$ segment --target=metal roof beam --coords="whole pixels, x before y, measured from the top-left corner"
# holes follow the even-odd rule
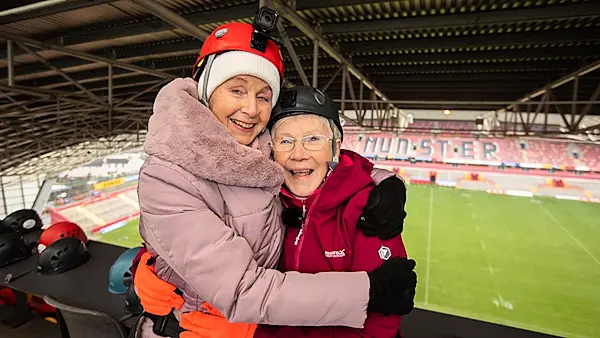
[[[164,73],[141,67],[127,63],[83,52],[67,48],[52,44],[42,42],[32,39],[20,36],[10,32],[5,28],[0,26],[0,37],[9,40],[18,41],[27,45],[41,49],[50,49],[66,55],[72,56],[92,62],[98,62],[135,72],[147,74],[156,76],[160,78],[175,78],[170,74]]]
[[[88,71],[84,71],[69,73],[71,78],[81,84],[87,84],[102,81],[105,86],[108,79],[108,73],[104,67],[99,69]],[[19,85],[53,89],[71,85],[68,81],[66,81],[60,76],[56,75],[39,79],[18,82]],[[154,70],[166,73],[172,75],[173,78],[177,77],[178,69],[191,68],[191,63],[187,60],[175,60],[158,64]],[[135,73],[120,69],[113,69],[113,78],[114,84],[118,84],[120,79],[130,78],[139,76],[152,77],[156,80],[160,79],[149,75]]]
[[[104,23],[81,27],[80,29],[70,29],[62,33],[45,36],[40,40],[49,40],[60,37],[64,46],[68,46],[80,44],[93,41],[100,41],[117,39],[146,34],[154,34],[162,32],[172,31],[175,28],[170,23],[161,19],[156,20],[143,20],[129,24],[124,24],[123,20],[116,21],[110,24]],[[251,17],[255,14],[258,7],[254,4],[243,5],[205,11],[191,14],[180,15],[185,19],[194,25],[204,25],[217,23],[227,21],[238,20],[242,18]],[[199,50],[201,45],[196,42],[196,50]]]
[[[520,62],[516,61],[496,62],[463,62],[432,64],[428,64],[427,59],[413,65],[389,64],[379,63],[376,58],[372,57],[370,63],[366,64],[354,62],[355,66],[365,72],[371,72],[374,67],[376,71],[371,73],[384,73],[388,71],[406,72],[415,71],[433,72],[438,71],[464,70],[466,72],[474,70],[516,70],[521,69],[525,70],[542,69],[574,69],[581,65],[581,60],[572,60],[556,61],[552,60],[546,61],[530,61]],[[336,69],[338,64],[333,60],[323,60],[321,69]],[[301,62],[303,70],[313,69],[312,62]],[[284,63],[289,72],[295,71],[295,66],[289,63]],[[600,59],[600,54],[593,59]]]
[[[0,13],[0,25],[4,25],[20,21],[27,20],[39,17],[52,15],[74,10],[115,2],[117,0],[71,0],[69,1],[59,1],[61,2],[51,1],[39,2],[34,4],[11,9]]]
[[[518,45],[541,45],[560,44],[575,45],[580,42],[596,42],[600,41],[600,27],[592,27],[590,28],[580,28],[564,30],[555,30],[497,34],[489,35],[459,36],[448,36],[429,38],[421,38],[355,42],[340,42],[340,48],[343,53],[360,53],[385,51],[433,50],[439,50],[459,48],[468,48],[472,49],[480,47],[510,47]],[[299,46],[296,51],[301,55],[310,53],[311,46],[305,46],[301,48]]]
[[[457,72],[461,73],[475,71],[482,71],[491,72],[495,71],[518,70],[526,71],[537,70],[565,70],[570,71],[579,67],[582,63],[576,60],[570,61],[541,61],[519,62],[508,62],[488,63],[484,62],[476,63],[435,64],[431,65],[424,64],[418,65],[400,65],[384,66],[375,64],[365,65],[361,65],[362,70],[371,74],[384,74],[390,72],[422,72],[426,73],[441,72]]]
[[[296,9],[297,11],[327,7],[351,6],[352,5],[363,5],[375,3],[380,3],[381,0],[377,1],[371,0],[301,0],[296,2]]]
[[[428,76],[434,76],[450,74],[463,75],[469,74],[473,77],[481,75],[496,74],[500,74],[516,78],[516,74],[525,73],[531,74],[539,72],[541,80],[549,75],[549,71],[557,72],[560,71],[570,71],[580,66],[577,62],[541,61],[539,62],[513,63],[498,63],[493,65],[484,63],[476,64],[463,64],[399,66],[364,65],[359,69],[365,74],[378,79],[383,76],[394,76],[400,79],[405,76],[421,76],[425,78]],[[290,70],[286,72],[286,78],[291,79],[289,80],[298,78],[298,73],[294,70]],[[335,70],[334,68],[319,70],[321,76],[325,76],[334,74]]]
[[[323,24],[321,25],[323,34],[341,34],[367,32],[417,30],[471,26],[478,26],[500,24],[504,25],[515,23],[590,17],[596,17],[600,15],[600,3],[584,2],[565,5],[550,6],[542,8],[536,7],[500,10],[482,12],[413,17],[404,17],[392,19]],[[298,37],[301,32],[292,29],[289,33],[290,37]]]
[[[418,62],[433,62],[475,60],[503,61],[517,59],[556,59],[560,58],[575,59],[589,58],[600,54],[600,46],[588,46],[558,49],[554,48],[508,50],[499,51],[440,53],[380,55],[360,56],[353,57],[353,63],[358,67],[363,64],[377,64],[383,67],[388,67],[387,63]],[[40,73],[35,79],[43,78],[43,80],[26,80],[32,76],[17,76],[16,78],[22,85],[51,86],[47,88],[57,88],[68,84],[50,72]],[[152,64],[152,69],[170,73],[180,69],[186,69],[191,68],[192,58],[178,58],[174,60],[162,61],[160,60]],[[65,72],[71,74],[82,83],[88,83],[107,79],[103,66],[102,69],[94,70],[87,69],[75,72]],[[319,63],[321,69],[340,64],[331,58],[322,58]],[[138,75],[118,69],[114,69],[114,79],[137,76]],[[313,64],[312,60],[299,60],[305,69],[311,69]],[[290,72],[296,67],[292,64],[286,62],[285,66]],[[149,61],[134,63],[140,66],[150,66]],[[32,73],[37,71],[31,68]]]
[[[534,91],[518,100],[517,102],[526,102],[531,100],[547,92],[557,88],[574,80],[577,78],[600,69],[600,60],[597,60],[557,80],[550,83],[545,86]],[[509,109],[513,107],[511,106],[506,108]]]
[[[147,44],[131,45],[116,49],[106,49],[95,51],[93,55],[102,59],[115,60],[119,62],[124,62],[128,64],[150,64],[153,60],[151,59],[178,57],[182,55],[193,57],[196,56],[202,44],[196,40],[191,39],[183,41],[164,41],[151,45]],[[99,61],[91,61],[92,62],[99,62],[90,64],[90,59],[73,59],[70,55],[66,55],[70,57],[52,59],[52,64],[58,68],[64,70],[73,67],[81,67],[87,70],[103,67],[105,62]],[[15,67],[15,81],[23,80],[23,75],[29,75],[39,73],[39,65],[35,64],[27,64],[20,67]],[[6,72],[3,68],[0,76],[6,77]],[[193,62],[195,59],[190,61],[190,69]]]
[[[511,83],[516,81],[520,81],[528,83],[545,83],[552,76],[543,72],[499,72],[497,73],[481,73],[476,76],[466,73],[458,74],[454,73],[448,74],[409,74],[387,75],[377,75],[378,83],[438,83],[445,83],[449,82],[458,83],[483,83],[487,82],[500,83]]]
[[[387,97],[364,75],[348,60],[317,32],[291,8],[285,4],[280,0],[274,0],[272,2],[276,10],[280,12],[282,16],[299,29],[308,37],[312,40],[316,40],[319,41],[319,47],[329,54],[333,58],[340,63],[346,65],[350,73],[357,78],[368,88],[384,101],[387,101]],[[313,46],[308,46],[311,50],[308,54],[312,52]]]
[[[465,96],[464,100],[458,100],[464,97],[461,96],[457,96],[453,94],[449,95],[439,95],[435,93],[427,93],[427,95],[421,95],[421,97],[415,97],[412,94],[390,100],[390,103],[393,103],[397,105],[413,105],[424,104],[452,106],[457,105],[468,106],[472,105],[477,106],[499,106],[513,104],[518,104],[526,106],[530,105],[532,106],[540,104],[540,102],[530,102],[520,103],[510,99],[510,96],[502,95],[504,96],[499,96],[494,100],[487,99],[484,97],[470,95]],[[367,99],[359,100],[352,100],[346,99],[346,103],[357,102],[369,103],[382,102]],[[548,104],[559,105],[569,105],[573,103],[573,101],[549,101]],[[586,104],[590,103],[599,105],[600,101],[574,101],[578,104]],[[338,102],[342,101],[335,96],[333,96],[334,101]],[[433,98],[440,97],[437,99]]]
[[[451,89],[457,91],[461,91],[465,90],[475,92],[479,90],[496,90],[501,91],[510,88],[511,90],[515,89],[519,92],[524,92],[536,87],[536,82],[516,82],[507,87],[505,82],[501,84],[495,81],[491,82],[480,81],[478,82],[457,82],[453,81],[441,82],[413,82],[404,80],[394,81],[383,81],[378,79],[377,85],[387,92],[402,91],[406,90],[410,91],[419,90],[434,90],[432,91]],[[335,86],[331,85],[332,90],[341,89],[340,85]]]
[[[580,59],[600,56],[600,46],[573,46],[575,47],[563,48],[550,47],[544,48],[518,48],[507,50],[474,51],[466,52],[441,52],[402,54],[386,54],[380,55],[376,54],[370,55],[354,55],[352,59],[355,64],[378,63],[419,62],[417,61],[440,62],[474,60],[479,60],[494,61],[498,60],[529,59]]]
[[[473,55],[480,55],[487,59],[495,56],[499,58],[516,56],[527,57],[530,52],[532,57],[551,56],[550,48],[559,56],[577,55],[574,53],[590,54],[599,49],[600,35],[600,27],[572,29],[562,31],[549,31],[518,33],[511,33],[486,36],[466,36],[417,39],[410,39],[358,42],[340,42],[340,50],[346,53],[355,53],[392,51],[433,50],[449,50],[459,48],[471,48]],[[142,44],[120,48],[115,50],[109,49],[99,51],[93,54],[103,58],[109,58],[114,54],[117,60],[121,60],[143,56],[148,57],[172,54],[188,54],[191,60],[198,52],[200,45],[197,40],[188,40],[169,43],[162,43],[154,45]],[[431,60],[441,60],[447,57],[453,59],[453,53],[420,53],[416,54],[398,54],[381,57],[387,59],[397,58],[398,61],[404,60],[411,61],[431,57]],[[509,48],[518,45],[543,45],[564,44],[569,46],[562,48],[554,46],[539,49],[533,48],[492,51],[474,51],[478,48],[497,47],[505,46]],[[53,65],[61,69],[85,65],[86,61],[74,60],[70,58],[52,60]],[[39,66],[35,65],[15,67],[15,78],[18,82],[24,75],[39,72]],[[301,58],[313,55],[313,46],[295,46],[295,51]],[[594,40],[596,45],[586,46],[576,46],[576,42],[589,42]],[[378,56],[368,55],[364,57],[376,60]],[[469,55],[465,53],[460,52],[456,57]],[[360,60],[363,56],[355,55],[352,57]],[[5,69],[0,74],[6,75]],[[96,68],[102,67],[97,64]]]
[[[207,39],[210,33],[210,32],[200,28],[195,24],[187,20],[175,12],[160,4],[152,0],[131,0],[159,18],[177,28],[179,28],[189,35],[203,41]]]
[[[97,41],[122,38],[131,36],[163,32],[172,30],[172,26],[168,22],[161,20],[146,20],[130,24],[123,24],[123,19],[110,24],[104,23],[87,26],[80,29],[70,29],[59,36],[63,39],[63,45],[68,46],[93,41]],[[185,14],[180,16],[195,25],[204,25],[227,21],[237,20],[254,16],[257,9],[256,3],[247,4],[223,8],[209,10],[191,14]],[[354,0],[334,1],[332,4],[321,1],[298,1],[297,10],[304,10],[320,8],[331,6],[341,6],[357,4],[375,3],[380,1],[368,1]],[[96,4],[111,2],[115,0],[78,0],[71,3],[87,3],[94,2]],[[56,34],[39,39],[46,40],[56,38]]]

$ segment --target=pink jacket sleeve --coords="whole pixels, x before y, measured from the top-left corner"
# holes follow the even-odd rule
[[[189,175],[179,167],[154,164],[143,167],[140,173],[139,189],[142,230],[146,241],[189,286],[202,299],[213,305],[231,322],[258,323],[280,325],[313,326],[327,326],[331,325],[361,328],[364,324],[369,296],[369,281],[366,272],[328,272],[316,274],[284,273],[260,267],[253,257],[254,253],[244,238],[238,235],[207,207],[200,187],[191,181]]]
[[[374,168],[373,168],[371,172],[371,177],[376,185],[378,185],[384,180],[390,177],[395,175],[394,173],[384,169]],[[402,178],[398,176],[401,180]]]

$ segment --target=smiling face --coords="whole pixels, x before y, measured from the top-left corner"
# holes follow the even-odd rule
[[[220,122],[225,125],[232,135],[240,144],[249,145],[263,130],[271,115],[272,103],[272,91],[268,84],[262,80],[251,76],[236,76],[217,87],[211,95],[209,99],[209,106],[213,113]]]
[[[331,143],[332,131],[326,119],[313,115],[298,115],[285,118],[277,122],[273,128],[274,157],[276,162],[284,167],[284,179],[286,185],[295,196],[302,197],[307,197],[319,187],[329,170],[328,162],[332,160],[333,154]],[[278,150],[279,146],[288,147],[295,142],[293,150],[283,151]],[[335,145],[339,154],[340,141],[338,140]],[[302,144],[303,140],[306,146],[315,150],[308,150]]]

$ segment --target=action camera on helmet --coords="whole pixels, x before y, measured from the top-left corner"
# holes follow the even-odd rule
[[[252,36],[251,44],[251,48],[264,52],[267,46],[267,42],[272,39],[271,34],[275,29],[279,18],[279,13],[269,8],[265,7],[261,7],[255,17],[252,25],[254,29]]]
[[[266,33],[269,33],[275,30],[279,16],[279,13],[274,10],[267,7],[261,7],[258,12],[254,19],[253,26],[256,29],[262,30]]]

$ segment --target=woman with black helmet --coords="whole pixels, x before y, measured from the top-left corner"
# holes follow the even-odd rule
[[[389,196],[380,196],[387,190],[396,190],[395,196],[405,196],[405,186],[401,180],[387,171],[374,169],[372,163],[354,152],[340,149],[343,134],[336,106],[330,98],[312,87],[296,87],[292,89],[283,90],[268,125],[273,135],[273,148],[275,160],[283,166],[285,183],[280,192],[280,197],[284,205],[283,220],[287,227],[284,240],[283,254],[278,266],[282,272],[323,273],[338,271],[369,271],[370,287],[370,300],[367,306],[368,315],[363,328],[338,327],[306,328],[302,329],[297,326],[259,326],[253,337],[394,337],[399,334],[400,314],[406,314],[412,309],[416,283],[413,260],[407,260],[405,248],[398,230],[402,225],[402,219],[388,230],[379,231],[378,236],[370,236],[372,229],[366,221],[366,216],[376,203]],[[139,290],[142,299],[165,312],[176,306],[176,301],[151,295],[145,290]],[[393,292],[388,283],[378,281],[382,273],[396,275],[396,288],[403,292]],[[347,284],[334,284],[338,297],[347,294]],[[306,315],[301,308],[291,309],[291,314],[300,318]],[[375,186],[373,178],[380,180],[386,178],[380,185],[388,188],[374,190]],[[400,214],[404,215],[404,198],[397,202]],[[161,288],[173,290],[173,286],[157,280]],[[144,279],[146,285],[150,276],[145,272]],[[318,324],[301,323],[306,326],[317,326]],[[222,330],[223,336],[228,336],[229,332]],[[304,297],[311,296],[298,291]]]
[[[279,265],[281,271],[296,271],[304,273],[316,273],[328,271],[373,271],[384,263],[401,262],[404,266],[405,295],[387,300],[405,305],[407,314],[412,308],[417,276],[413,271],[415,261],[406,259],[406,252],[401,236],[390,234],[379,237],[367,237],[361,229],[365,225],[359,221],[364,209],[369,206],[369,194],[375,186],[371,176],[375,170],[371,162],[356,153],[341,149],[343,134],[337,108],[332,99],[315,88],[303,86],[283,91],[280,100],[274,109],[268,125],[273,136],[274,160],[284,167],[284,182],[280,195],[284,208],[283,220],[287,227],[282,258]],[[369,314],[362,329],[335,327],[312,328],[308,330],[295,327],[259,326],[254,337],[396,337],[399,333],[401,316],[391,313],[383,306],[374,301],[368,307]],[[405,194],[404,183],[394,175],[388,181]],[[371,294],[383,292],[378,284],[371,284]]]

